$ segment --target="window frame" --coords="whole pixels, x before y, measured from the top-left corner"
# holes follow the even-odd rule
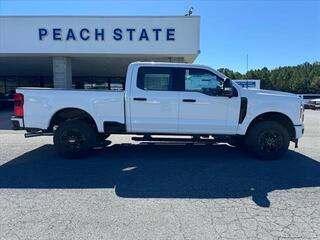
[[[176,67],[164,66],[140,66],[137,71],[137,76],[136,87],[141,90],[146,91],[152,91],[165,92],[169,92],[180,91],[179,88],[180,77],[178,74],[177,69]],[[144,82],[142,80],[141,71],[145,69],[161,69],[159,68],[168,69],[170,70],[171,79],[170,77],[171,84],[169,85],[171,85],[168,90],[166,90],[144,89],[142,86],[141,88],[141,84],[142,82],[144,86]]]
[[[221,79],[223,84],[224,81],[225,80],[213,72],[207,69],[201,68],[183,67],[185,68],[179,68],[180,72],[179,77],[180,75],[180,80],[181,84],[180,85],[181,91],[186,92],[191,92],[203,94],[207,96],[214,97],[224,97],[221,95],[210,95],[203,92],[191,90],[186,90],[186,84],[185,86],[186,81],[185,76],[187,70],[198,70],[207,72],[217,77],[217,79]]]

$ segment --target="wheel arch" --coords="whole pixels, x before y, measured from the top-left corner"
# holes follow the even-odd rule
[[[69,107],[58,110],[54,113],[51,118],[49,122],[48,131],[53,131],[54,126],[61,124],[61,123],[69,120],[73,120],[77,119],[82,120],[86,122],[93,127],[97,132],[98,130],[97,125],[93,117],[86,111],[82,109],[73,107]]]
[[[279,123],[284,127],[286,128],[289,134],[291,140],[295,139],[295,134],[296,136],[294,125],[290,117],[283,113],[277,112],[272,112],[266,112],[259,115],[254,118],[250,123],[246,131],[246,135],[252,127],[257,123],[263,121],[274,121]]]

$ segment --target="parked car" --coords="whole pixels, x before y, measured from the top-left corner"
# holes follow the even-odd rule
[[[0,93],[0,110],[4,108],[4,103],[3,98],[4,100],[4,94],[2,93]]]
[[[4,94],[0,94],[0,109],[6,109],[13,108],[13,97],[15,93],[16,92],[11,92]]]
[[[16,129],[27,129],[26,136],[53,135],[54,144],[58,153],[67,158],[77,158],[88,154],[93,147],[97,145],[111,134],[140,134],[145,136],[142,140],[154,141],[153,135],[188,135],[193,137],[193,141],[198,141],[212,139],[217,142],[228,142],[232,145],[237,146],[245,145],[248,149],[258,157],[264,159],[273,159],[281,157],[287,150],[290,141],[297,143],[304,131],[303,118],[303,106],[302,99],[294,94],[282,92],[263,90],[248,90],[242,88],[221,73],[209,67],[198,65],[174,63],[144,63],[139,62],[128,65],[125,91],[96,91],[72,90],[18,88],[15,97],[15,114],[12,118],[12,122]]]
[[[13,100],[15,92],[16,91],[11,91],[5,94],[1,93],[0,96],[0,109],[2,109],[13,108],[14,104],[14,100]]]
[[[311,109],[315,110],[320,109],[320,98],[316,99],[314,99],[309,101],[309,103],[310,109]]]
[[[320,94],[302,94],[298,95],[303,99],[304,108],[307,109],[311,109],[312,107],[310,101],[314,99],[320,98]]]

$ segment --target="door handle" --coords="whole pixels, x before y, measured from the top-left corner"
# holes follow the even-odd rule
[[[133,98],[134,101],[147,101],[147,98],[140,98],[136,97],[138,98]]]
[[[196,102],[196,100],[194,99],[184,99],[181,101],[186,102]]]

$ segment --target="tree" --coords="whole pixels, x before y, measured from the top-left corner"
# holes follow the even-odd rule
[[[220,68],[218,71],[222,72],[231,79],[261,79],[261,88],[265,89],[269,89],[285,91],[296,93],[320,93],[320,62],[310,63],[307,62],[296,66],[289,66],[281,67],[271,70],[265,67],[261,69],[257,69],[251,70],[244,74],[239,73],[234,71],[227,68]]]
[[[314,77],[311,82],[310,86],[311,92],[316,93],[320,93],[320,75],[315,77]]]

